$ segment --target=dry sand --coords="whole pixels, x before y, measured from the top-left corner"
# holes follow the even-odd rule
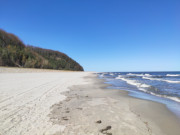
[[[45,72],[52,72],[50,73],[55,72],[73,72],[71,71],[60,70],[46,69],[40,69],[36,68],[38,69],[32,68],[25,68],[11,67],[4,67],[0,66],[0,73],[30,73]]]
[[[43,72],[43,70],[39,73],[40,69],[36,72],[31,72],[37,69],[29,69],[31,70],[25,69],[8,68],[4,69],[7,73],[0,73],[0,132],[1,135],[32,135],[39,134],[37,135],[48,134],[52,134],[57,131],[62,130],[66,127],[63,125],[53,125],[49,120],[48,114],[51,112],[50,107],[54,104],[62,100],[67,98],[61,93],[69,90],[68,87],[75,85],[86,83],[85,82],[83,77],[88,75],[90,73],[82,72]],[[13,69],[17,73],[11,73]]]
[[[85,72],[47,72],[44,70],[32,71],[25,69],[18,69],[19,71],[13,69],[3,69],[7,73],[0,73],[0,134],[5,135],[41,135],[45,134],[70,135],[179,135],[180,131],[180,125],[179,121],[164,105],[153,102],[143,100],[129,97],[125,91],[109,89],[105,89],[106,85],[103,80],[97,79],[97,76],[91,73]],[[9,73],[13,71],[17,73]]]

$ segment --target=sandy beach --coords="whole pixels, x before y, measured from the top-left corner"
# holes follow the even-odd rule
[[[107,89],[108,84],[105,84],[103,80],[97,78],[97,75],[91,72],[64,72],[55,70],[51,70],[8,68],[0,68],[0,134],[5,135],[53,135],[51,134],[60,135],[179,135],[180,131],[180,120],[171,112],[165,107],[167,106],[158,103],[129,97],[127,91],[111,89]]]

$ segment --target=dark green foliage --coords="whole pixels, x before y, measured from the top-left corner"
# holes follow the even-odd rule
[[[19,38],[12,34],[6,32],[0,29],[0,66],[9,66],[16,67],[35,68],[54,69],[62,70],[66,70],[83,71],[83,67],[81,66],[75,61],[69,57],[65,54],[60,52],[41,48],[32,46],[25,46],[21,40]]]

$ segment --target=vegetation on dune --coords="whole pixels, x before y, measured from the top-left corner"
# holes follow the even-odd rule
[[[75,61],[69,57],[65,54],[60,52],[47,49],[45,49],[37,47],[25,45],[24,44],[18,37],[13,34],[5,32],[5,31],[0,29],[0,66],[22,67],[29,68],[36,68],[51,69],[66,70],[83,71],[83,67]]]

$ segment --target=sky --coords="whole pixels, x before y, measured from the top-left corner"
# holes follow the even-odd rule
[[[110,72],[123,71],[180,71],[180,0],[1,0],[0,11],[0,28],[16,35],[26,44],[59,51],[65,53],[83,66],[86,71]]]

